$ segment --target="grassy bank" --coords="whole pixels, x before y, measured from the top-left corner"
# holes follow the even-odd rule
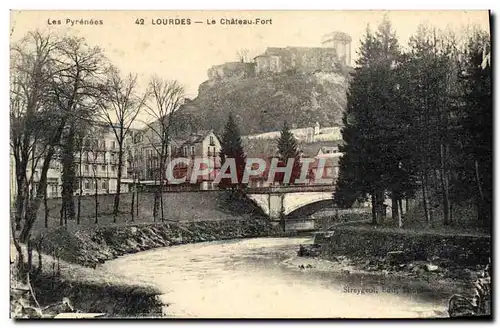
[[[60,227],[39,235],[35,243],[41,242],[42,252],[69,262],[91,267],[125,254],[129,254],[160,247],[198,242],[243,238],[272,236],[278,233],[277,228],[273,226],[269,220],[265,219],[203,221],[195,222],[172,222],[145,224],[135,224],[114,226],[84,227],[75,231],[70,230],[65,227]]]
[[[279,231],[266,219],[239,219],[235,220],[216,220],[189,222],[141,223],[99,226],[60,227],[46,230],[39,233],[34,241],[34,245],[39,245],[41,250],[42,272],[32,280],[36,297],[41,306],[58,302],[64,297],[69,298],[75,309],[83,312],[104,313],[108,316],[119,317],[162,316],[162,306],[157,297],[162,292],[153,285],[138,280],[130,281],[100,268],[95,270],[98,265],[122,255],[166,246],[227,239],[261,237],[279,235]],[[39,266],[38,254],[34,251],[33,260],[35,266]],[[11,249],[13,255],[16,249]]]
[[[18,282],[15,270],[11,270],[11,288],[18,291],[22,289],[20,293],[11,293],[11,315],[18,318],[27,313],[31,313],[28,318],[52,317],[59,312],[71,312],[75,311],[89,313],[104,313],[108,316],[129,316],[133,317],[148,316],[156,317],[162,315],[162,305],[156,297],[161,294],[160,290],[155,286],[146,282],[137,280],[132,282],[117,274],[101,270],[96,270],[62,260],[46,254],[40,254],[33,251],[33,264],[35,268],[41,268],[40,272],[31,274],[31,280],[32,292],[28,290],[29,285]],[[63,298],[67,298],[73,310],[66,307],[49,311],[54,313],[48,314],[46,307],[52,308],[54,304],[62,304]],[[11,258],[16,258],[16,250],[11,246]],[[25,260],[27,257],[26,247],[22,245]],[[14,269],[15,263],[10,265]]]

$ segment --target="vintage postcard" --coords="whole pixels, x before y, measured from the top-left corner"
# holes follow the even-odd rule
[[[492,72],[490,12],[485,11],[10,11],[10,267],[11,271],[10,316],[15,319],[104,318],[250,318],[410,319],[475,317],[491,319],[492,175]]]

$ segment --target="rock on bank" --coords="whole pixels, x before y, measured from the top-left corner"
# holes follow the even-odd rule
[[[76,263],[84,266],[93,267],[108,260],[114,259],[122,255],[138,252],[160,247],[198,242],[243,238],[272,236],[278,233],[277,229],[266,219],[247,219],[241,220],[204,221],[192,222],[171,222],[167,223],[108,226],[93,228],[86,227],[73,232],[68,231],[63,226],[40,236],[42,252],[72,263]]]

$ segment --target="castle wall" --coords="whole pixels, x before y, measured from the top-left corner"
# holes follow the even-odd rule
[[[255,58],[256,66],[256,73],[258,74],[266,72],[280,72],[293,69],[302,72],[313,72],[318,70],[326,72],[334,71],[337,61],[337,50],[334,48],[324,48],[320,47],[312,48],[288,47],[286,48],[268,48],[264,54]]]
[[[246,77],[253,76],[255,72],[255,63],[229,62],[221,65],[213,66],[208,70],[207,74],[210,80],[214,80],[218,79],[234,77]]]

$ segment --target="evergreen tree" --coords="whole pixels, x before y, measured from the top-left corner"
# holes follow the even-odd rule
[[[230,178],[223,178],[220,183],[220,187],[225,188],[234,188],[237,186],[241,187],[242,179],[246,163],[246,156],[242,146],[242,142],[239,129],[231,112],[230,113],[222,135],[220,155],[221,161],[221,165],[224,165],[226,159],[230,158],[234,159],[236,166],[238,182],[237,184],[232,183]]]
[[[386,192],[394,190],[399,181],[394,181],[400,166],[402,154],[397,152],[404,147],[394,147],[401,137],[399,131],[400,127],[394,119],[396,112],[400,106],[400,95],[395,91],[398,87],[397,68],[401,57],[397,40],[395,34],[392,30],[389,20],[385,17],[374,35],[368,26],[365,36],[361,43],[360,53],[348,92],[347,99],[347,106],[343,119],[344,126],[342,132],[345,143],[341,149],[345,156],[340,162],[340,171],[335,198],[338,205],[349,203],[356,199],[369,194],[372,200],[372,220],[375,225],[385,214],[384,203]]]
[[[290,130],[286,121],[285,121],[282,128],[277,144],[279,159],[279,166],[282,167],[286,166],[289,159],[294,159],[293,166],[290,178],[290,183],[293,184],[299,178],[301,169],[300,156],[297,140],[293,134]],[[275,176],[279,182],[283,182],[284,177],[284,173],[277,173]]]
[[[465,54],[465,68],[461,76],[461,106],[457,109],[458,123],[457,132],[455,136],[458,147],[460,161],[456,161],[457,165],[452,187],[456,193],[455,200],[461,201],[468,200],[473,200],[476,204],[478,219],[485,224],[489,224],[492,213],[492,183],[493,179],[492,158],[492,124],[493,120],[492,109],[491,67],[485,60],[486,55],[491,51],[489,36],[485,32],[475,31],[468,42]]]

